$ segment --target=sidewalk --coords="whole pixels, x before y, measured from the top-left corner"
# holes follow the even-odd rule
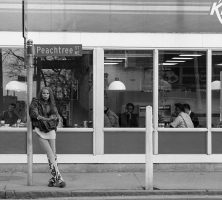
[[[12,173],[0,173],[0,198],[32,198],[55,197],[87,196],[108,196],[127,195],[125,196],[134,195],[161,195],[165,194],[170,195],[182,195],[186,194],[195,195],[222,195],[222,172],[154,172],[154,187],[159,188],[152,191],[144,191],[145,179],[145,174],[132,172],[128,173],[121,173],[117,172],[109,173],[63,173],[63,176],[67,184],[66,188],[54,188],[47,187],[47,182],[50,177],[48,173],[33,173],[33,186],[27,186],[27,175],[22,172],[16,172]]]

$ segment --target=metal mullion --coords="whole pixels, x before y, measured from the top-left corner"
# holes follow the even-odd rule
[[[211,87],[212,77],[212,51],[213,50],[209,49],[207,51],[207,129],[208,129],[206,137],[207,141],[207,153],[208,155],[212,154],[212,134],[211,130],[212,126],[212,106],[211,108],[212,102],[212,91]]]
[[[159,102],[158,95],[158,88],[159,80],[158,82],[159,76],[158,74],[159,70],[159,65],[158,67],[159,59],[159,52],[156,48],[153,52],[154,53],[153,66],[153,132],[154,136],[153,140],[154,144],[153,146],[154,150],[154,154],[158,154],[158,120],[158,100]]]
[[[113,127],[111,128],[103,128],[103,131],[108,133],[117,132],[135,132],[139,133],[140,132],[144,133],[145,132],[145,128],[120,128],[122,127],[118,128]]]
[[[104,119],[104,50],[101,48],[95,48],[93,54],[93,125],[94,129],[93,140],[93,154],[96,155],[100,155],[104,154],[104,140],[103,123],[100,121],[104,122],[103,117]]]

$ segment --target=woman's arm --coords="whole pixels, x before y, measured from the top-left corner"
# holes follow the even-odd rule
[[[37,99],[34,99],[34,97],[29,107],[29,114],[31,118],[37,119],[37,118],[39,115],[38,108],[38,104]]]
[[[29,110],[29,114],[32,119],[43,120],[48,120],[50,119],[42,116],[41,117],[41,112],[40,114],[38,109],[39,105],[38,99],[34,98],[33,99],[30,105]]]
[[[59,119],[60,116],[59,115],[58,110],[56,106],[54,106],[53,109],[53,114],[49,117],[52,119]]]

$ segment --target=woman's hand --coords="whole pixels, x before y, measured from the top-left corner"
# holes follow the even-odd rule
[[[51,119],[57,120],[59,118],[55,115],[52,115],[48,118]]]
[[[49,118],[47,118],[39,115],[37,118],[37,120],[45,120],[46,121],[51,119]]]
[[[52,115],[48,118],[44,117],[39,115],[37,118],[39,120],[41,120],[48,121],[53,119],[56,120],[59,118],[55,115]]]

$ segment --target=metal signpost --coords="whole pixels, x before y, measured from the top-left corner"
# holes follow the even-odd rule
[[[24,39],[24,65],[26,65],[26,48],[27,36],[28,32],[27,25],[27,2],[26,0],[22,0],[22,35]]]
[[[27,0],[22,0],[22,35],[24,39],[24,65],[27,71],[26,70],[27,82],[27,158],[28,170],[27,185],[32,185],[33,180],[32,173],[33,155],[32,136],[32,126],[31,121],[29,115],[29,106],[31,102],[32,98],[32,82],[33,76],[32,72],[33,58],[33,43],[31,39],[27,41],[28,33],[28,29],[27,10]]]
[[[27,24],[28,20],[27,22],[27,0],[22,0],[22,34],[24,39],[26,40],[27,38],[28,29],[26,28],[28,27]]]
[[[33,42],[32,40],[28,40],[27,43],[27,66],[26,64],[27,70],[27,117],[27,151],[28,169],[28,179],[27,183],[28,185],[32,185],[32,179],[33,181],[32,174],[33,154],[32,135],[32,126],[28,111],[29,111],[29,106],[32,100],[32,96],[33,78]]]

